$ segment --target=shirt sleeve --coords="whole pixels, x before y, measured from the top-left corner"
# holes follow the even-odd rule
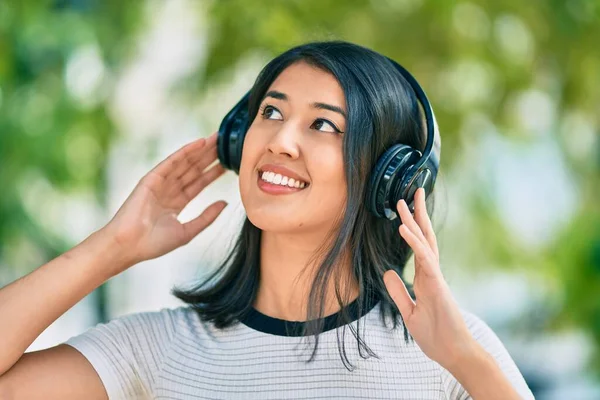
[[[475,339],[495,360],[520,396],[525,400],[535,399],[525,380],[514,361],[503,344],[498,337],[486,323],[474,314],[461,310],[464,319],[468,328]],[[442,380],[448,400],[470,400],[472,398],[464,388],[448,370],[442,368]]]
[[[164,309],[160,311],[132,314],[121,317],[104,324],[98,324],[79,335],[69,339],[65,343],[73,347],[85,356],[97,372],[107,392],[109,399],[148,399],[153,398],[155,383],[174,333],[174,325],[173,314],[175,310]]]

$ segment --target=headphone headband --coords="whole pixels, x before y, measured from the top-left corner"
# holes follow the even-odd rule
[[[414,213],[414,194],[419,187],[425,187],[427,197],[432,191],[438,173],[441,151],[441,140],[437,123],[433,110],[424,91],[413,76],[403,67],[392,59],[386,57],[404,78],[413,90],[418,101],[422,106],[425,117],[425,131],[427,139],[423,153],[407,145],[401,144],[395,144],[380,157],[374,167],[369,180],[367,191],[367,207],[375,216],[392,220],[399,216],[396,204],[401,198],[405,199],[410,210]],[[249,117],[249,97],[251,92],[249,90],[242,98],[226,115],[220,124],[217,139],[217,149],[219,161],[225,168],[230,169],[239,174],[244,139],[250,124]]]
[[[425,116],[426,124],[426,133],[427,139],[425,148],[421,157],[414,167],[417,171],[428,161],[435,166],[436,174],[439,167],[441,152],[441,140],[438,125],[431,105],[424,91],[413,75],[398,63],[387,56],[386,57],[407,81],[415,93],[418,100],[422,105]]]

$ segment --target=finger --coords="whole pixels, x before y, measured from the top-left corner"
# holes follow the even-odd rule
[[[405,322],[410,319],[416,304],[412,299],[404,283],[394,270],[389,270],[384,273],[384,282],[389,293],[400,312]]]
[[[188,168],[182,171],[178,176],[182,176],[187,173],[190,168],[195,165],[201,160],[204,159],[207,153],[214,154],[216,159],[217,152],[216,150],[217,144],[217,138],[216,133],[206,138],[206,144],[201,152],[197,152],[189,156],[189,164]]]
[[[425,245],[430,246],[423,234],[420,227],[415,220],[406,203],[404,199],[400,199],[397,205],[403,225],[404,223],[407,227],[407,228],[411,230],[418,239],[420,241]]]
[[[204,149],[205,153],[199,158],[181,175],[179,179],[181,182],[182,186],[186,186],[203,174],[207,166],[208,166],[216,160],[218,156],[217,154],[216,145],[209,149],[208,145]]]
[[[206,138],[203,138],[205,143],[204,147],[193,149],[185,153],[185,157],[172,173],[173,177],[180,178],[186,174],[199,160],[203,160],[207,155],[214,153],[216,159],[216,133],[213,133],[212,135]]]
[[[420,227],[431,249],[435,255],[437,260],[439,261],[439,255],[437,241],[435,233],[433,229],[431,221],[427,212],[426,204],[425,199],[426,199],[425,192],[425,188],[419,188],[416,193],[417,201],[417,205],[415,209],[415,219],[417,223]]]
[[[228,204],[224,201],[219,201],[212,204],[208,207],[197,217],[187,223],[183,224],[184,232],[184,236],[185,244],[189,242],[207,227],[214,222],[223,210]]]
[[[409,228],[403,223],[399,228],[400,234],[413,250],[415,257],[415,272],[423,272],[428,276],[436,276],[436,271],[440,270],[432,264],[438,263],[433,260],[434,255],[427,245],[423,244]]]
[[[227,171],[225,169],[221,164],[216,164],[215,166],[211,167],[208,171],[204,173],[197,179],[181,189],[179,201],[184,203],[180,203],[177,205],[183,207],[193,199],[207,186]]]
[[[189,164],[189,157],[203,148],[206,144],[206,140],[204,137],[187,144],[169,156],[155,167],[151,172],[155,173],[165,179],[171,176],[177,177],[177,174]]]

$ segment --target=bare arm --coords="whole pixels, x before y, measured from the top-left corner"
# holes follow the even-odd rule
[[[491,355],[474,340],[472,350],[464,352],[463,356],[453,366],[449,367],[449,371],[458,380],[473,399],[506,400],[512,399],[517,400],[521,400],[522,398]]]
[[[201,215],[186,223],[179,222],[177,218],[182,209],[209,184],[223,174],[224,170],[220,164],[205,170],[216,158],[216,135],[189,144],[168,157],[142,179],[108,225],[90,236],[79,245],[0,290],[0,398],[53,399],[106,399],[106,393],[98,375],[86,358],[73,348],[63,345],[40,351],[24,354],[33,341],[53,322],[88,294],[107,280],[139,262],[163,255],[187,243],[215,220],[226,205],[223,201],[213,203]]]
[[[125,270],[128,266],[125,257],[103,231],[97,231],[79,245],[32,272],[0,290],[0,318],[3,322],[0,332],[0,376],[7,372],[19,359],[36,338],[52,323],[73,306],[109,278],[112,270]]]
[[[415,264],[414,290],[416,297],[416,301],[412,299],[404,283],[394,270],[386,271],[383,277],[387,290],[401,313],[405,325],[419,346],[428,357],[437,362],[452,374],[473,399],[520,399],[518,388],[528,399],[532,396],[525,382],[511,382],[505,375],[494,359],[474,338],[467,325],[444,277],[441,270],[436,236],[427,212],[425,200],[426,194],[422,187],[415,192],[415,210],[413,216],[404,199],[397,202],[397,208],[403,222],[399,229],[400,234],[414,252]]]
[[[0,378],[0,400],[49,400],[70,399],[107,400],[108,396],[100,378],[93,367],[84,356],[71,346],[63,344],[47,349],[24,354],[8,373]]]

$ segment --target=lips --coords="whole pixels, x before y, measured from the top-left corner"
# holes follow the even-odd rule
[[[263,180],[261,176],[262,172],[257,175],[257,185],[260,190],[270,195],[283,195],[297,193],[306,189],[307,189],[308,185],[303,188],[299,188],[286,186],[275,184],[273,184]]]
[[[299,180],[289,176],[285,176],[289,179],[294,179],[295,183],[297,182],[304,183],[305,186],[303,187],[305,188],[309,186],[309,183],[301,179]],[[265,172],[274,172],[275,174],[275,171],[264,171],[258,170],[258,175],[260,180],[261,179],[262,181],[262,176],[264,173]],[[265,181],[264,182],[269,184],[287,187],[290,187],[286,185],[281,185]]]
[[[258,168],[259,173],[261,176],[263,172],[266,171],[274,172],[276,174],[280,174],[283,176],[287,176],[288,178],[292,178],[296,181],[304,182],[307,187],[309,184],[309,180],[305,178],[300,174],[289,168],[281,164],[264,164]]]

